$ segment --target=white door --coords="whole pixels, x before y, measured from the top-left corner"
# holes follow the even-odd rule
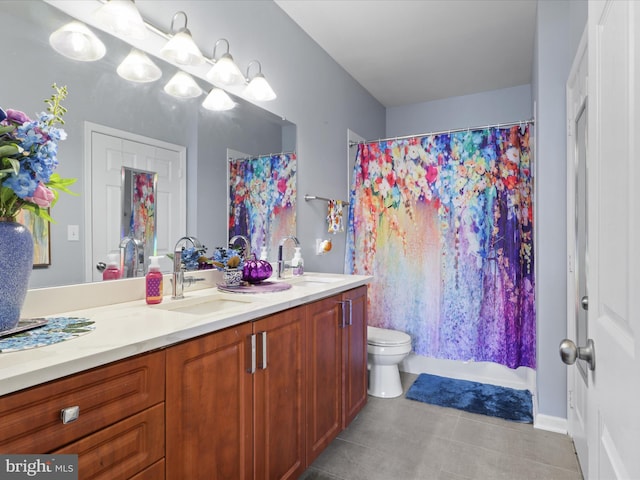
[[[90,175],[87,181],[90,203],[87,207],[88,216],[86,224],[91,226],[91,235],[87,235],[87,281],[102,281],[102,273],[96,269],[97,262],[106,262],[108,252],[118,252],[121,239],[122,193],[122,166],[156,172],[158,176],[156,198],[156,207],[157,255],[164,255],[171,252],[177,239],[186,234],[186,148],[157,140],[139,136],[98,125],[87,123],[84,136],[87,140],[86,150],[91,159]],[[171,268],[171,261],[165,258],[161,263],[162,271],[169,272]]]
[[[587,265],[587,223],[586,213],[588,209],[587,172],[586,168],[588,111],[587,92],[587,33],[585,28],[567,83],[567,244],[568,258],[567,311],[568,325],[567,336],[577,345],[587,345],[588,331],[586,303],[588,296],[586,279]],[[588,478],[587,411],[587,401],[589,381],[587,363],[579,358],[575,368],[568,369],[568,421],[569,433],[573,439],[584,475]]]
[[[590,479],[640,479],[640,253],[640,130],[640,2],[625,0],[589,1],[588,21],[589,35],[589,147],[587,155],[589,203],[588,220],[589,266],[588,276],[589,296],[589,333],[595,344],[597,367],[590,375],[587,418]]]

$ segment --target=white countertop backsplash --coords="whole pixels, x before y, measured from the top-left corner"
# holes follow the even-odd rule
[[[281,280],[293,284],[292,288],[281,292],[252,294],[219,292],[215,286],[221,279],[220,272],[208,270],[189,273],[205,280],[184,291],[185,300],[171,300],[170,274],[164,277],[164,301],[156,306],[147,305],[144,299],[144,278],[30,290],[22,313],[22,318],[47,317],[83,317],[95,322],[95,330],[74,339],[43,347],[15,352],[0,353],[0,396],[9,393],[145,352],[164,347],[201,335],[239,324],[339,293],[369,283],[372,276],[308,273],[303,276]],[[239,302],[233,309],[203,314],[184,313],[165,309],[181,303],[193,302],[202,297]]]

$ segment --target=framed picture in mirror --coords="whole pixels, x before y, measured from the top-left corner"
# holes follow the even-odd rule
[[[27,210],[21,210],[15,220],[29,229],[33,237],[34,245],[33,268],[39,268],[47,267],[51,265],[50,223],[39,217]],[[49,212],[48,207],[46,212]]]

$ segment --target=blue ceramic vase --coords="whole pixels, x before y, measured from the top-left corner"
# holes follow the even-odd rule
[[[21,310],[27,293],[29,277],[33,266],[33,240],[31,232],[24,226],[10,219],[0,218],[0,331],[10,330],[15,327],[20,319]]]

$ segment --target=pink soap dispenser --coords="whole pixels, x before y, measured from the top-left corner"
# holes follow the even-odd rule
[[[107,268],[103,272],[103,280],[113,280],[121,278],[121,272],[119,267],[120,259],[120,255],[116,253],[109,253],[108,256],[108,264]]]
[[[158,304],[162,302],[163,296],[163,273],[160,271],[159,260],[163,256],[149,256],[150,264],[148,272],[146,276],[146,304]]]

